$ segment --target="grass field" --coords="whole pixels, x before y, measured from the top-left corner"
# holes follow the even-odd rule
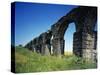
[[[70,55],[66,55],[61,58],[60,58],[53,56],[41,56],[41,55],[28,50],[28,49],[20,47],[16,47],[15,60],[16,58],[15,62],[15,66],[16,70],[17,73],[30,72],[38,72],[55,71],[70,70],[83,69],[96,68],[96,64],[89,63],[85,63],[82,59],[71,54]]]
[[[65,56],[72,56],[74,54],[70,51],[67,51],[67,49],[64,53]]]

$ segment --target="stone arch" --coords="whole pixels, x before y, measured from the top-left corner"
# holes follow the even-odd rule
[[[54,49],[53,47],[54,51],[53,49],[55,55],[60,56],[58,55],[64,54],[63,45],[64,47],[64,36],[65,32],[67,29],[69,24],[73,22],[75,23],[76,31],[74,34],[73,48],[75,56],[76,55],[84,58],[88,58],[92,57],[91,54],[92,49],[93,49],[95,48],[91,48],[91,46],[86,43],[90,43],[92,46],[93,42],[93,39],[96,39],[92,37],[94,37],[94,34],[96,37],[96,33],[94,31],[94,27],[97,20],[97,8],[95,7],[79,6],[81,7],[78,7],[69,12],[68,14],[64,16],[56,23],[52,26],[53,37],[54,37],[52,41],[53,41],[53,45]]]
[[[68,27],[69,24],[73,22],[75,23],[76,32],[83,31],[84,31],[84,28],[87,32],[92,31],[93,31],[95,27],[95,23],[97,22],[97,8],[95,7],[82,6],[78,6],[80,7],[75,8],[66,15],[61,18],[61,20],[60,18],[56,24],[55,22],[55,28],[57,32],[59,35],[59,36],[63,37],[61,36],[64,36],[65,32]]]

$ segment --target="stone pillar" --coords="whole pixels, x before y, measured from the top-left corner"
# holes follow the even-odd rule
[[[48,39],[46,39],[46,37],[47,33],[43,33],[42,36],[42,41],[41,48],[42,46],[41,53],[43,55],[50,55],[49,45],[48,47],[49,44],[47,43]]]
[[[34,45],[32,43],[32,49],[33,53],[35,50],[34,49]]]
[[[47,44],[42,44],[41,54],[44,55],[50,55],[49,49]]]
[[[47,44],[47,47],[49,51],[49,52],[51,56],[51,44]],[[51,41],[51,40],[50,39],[50,41]]]
[[[73,53],[77,56],[82,57],[82,32],[75,32],[73,38]]]
[[[85,59],[85,61],[88,61],[95,62],[96,58],[96,54],[97,56],[96,52],[97,54],[96,49],[96,43],[97,37],[95,36],[97,36],[96,32],[89,33],[83,32],[76,32],[74,33],[73,46],[73,53],[77,56],[79,56]]]
[[[83,34],[84,38],[83,36],[83,43],[82,41],[83,47],[82,45],[83,51],[83,58],[87,59],[86,60],[86,61],[90,61],[94,63],[95,61],[96,63],[97,58],[97,54],[96,45],[97,41],[96,43],[97,37],[97,36],[96,32],[92,32],[92,34],[88,34],[88,33]]]
[[[31,46],[33,47],[33,51],[36,52],[36,50],[35,45]]]
[[[64,55],[64,51],[65,41],[63,38],[61,41],[61,54]]]
[[[58,37],[59,38],[53,38],[52,42],[53,42],[52,46],[53,44],[53,54],[57,56],[61,57],[61,55],[64,55],[64,40]]]

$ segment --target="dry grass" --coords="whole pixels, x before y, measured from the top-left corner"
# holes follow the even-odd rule
[[[65,51],[64,54],[66,56],[72,56],[73,54],[73,52],[69,51]]]

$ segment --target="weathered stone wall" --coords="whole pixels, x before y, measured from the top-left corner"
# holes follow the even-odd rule
[[[87,60],[85,61],[96,61],[97,59],[97,53],[96,49],[97,37],[97,32],[95,31],[91,34],[83,32],[75,32],[74,34],[73,47],[73,52],[74,54],[84,58],[85,59]]]

